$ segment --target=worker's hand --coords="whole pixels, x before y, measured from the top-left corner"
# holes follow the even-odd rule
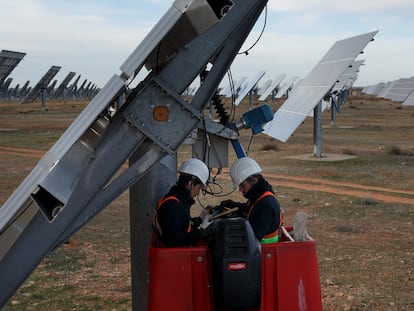
[[[199,217],[195,217],[191,219],[191,223],[193,228],[198,228],[201,224],[204,221]]]
[[[205,217],[202,221],[201,225],[200,223],[200,228],[204,230],[208,227],[214,223],[214,220],[210,219],[210,217]]]
[[[213,235],[214,234],[216,225],[214,220],[207,221],[207,220],[200,225],[201,233],[203,237],[208,237]]]
[[[220,203],[219,207],[224,208],[229,208],[240,207],[240,205],[244,204],[242,203],[236,202],[232,200],[228,199],[229,200],[225,200]]]
[[[214,207],[210,206],[206,206],[208,207],[203,208],[202,212],[201,212],[199,217],[203,220],[206,218],[211,218],[211,216],[214,210]]]

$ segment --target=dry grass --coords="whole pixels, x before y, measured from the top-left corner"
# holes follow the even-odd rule
[[[362,97],[351,99],[337,117],[337,126],[331,128],[329,111],[324,113],[323,153],[355,155],[355,159],[337,162],[293,160],[289,156],[313,152],[313,120],[308,118],[285,144],[262,134],[255,136],[248,151],[263,167],[267,177],[277,191],[284,211],[286,225],[291,224],[296,211],[303,210],[309,214],[308,230],[317,244],[324,310],[414,310],[414,304],[414,141],[414,107],[403,107],[398,103]],[[128,197],[125,193],[75,235],[70,244],[60,248],[44,259],[40,266],[12,298],[4,310],[131,310]],[[0,103],[0,202],[4,202],[14,189],[36,164],[41,153],[47,151],[83,108],[85,103],[48,103],[48,113],[41,113],[40,104],[23,106],[16,103]],[[223,197],[200,197],[201,205],[216,205]],[[179,160],[191,157],[190,146],[182,146],[179,151]],[[225,194],[230,191],[229,181],[226,174],[219,178]],[[245,147],[249,143],[250,133],[244,130],[240,138]],[[249,107],[246,101],[237,109],[237,118]],[[241,200],[239,193],[232,193],[226,197]]]

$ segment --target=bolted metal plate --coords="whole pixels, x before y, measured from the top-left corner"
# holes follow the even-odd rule
[[[192,106],[171,90],[164,86],[159,85],[161,81],[151,80],[145,89],[128,107],[124,113],[124,117],[132,124],[158,145],[169,153],[173,153],[191,132],[201,119],[201,115]],[[169,117],[164,120],[158,122],[157,111],[161,109],[167,111],[166,115]]]

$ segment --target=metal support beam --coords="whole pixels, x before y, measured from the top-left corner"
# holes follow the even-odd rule
[[[162,197],[176,181],[177,175],[177,156],[175,154],[166,156],[157,164],[139,181],[131,188],[129,193],[130,201],[130,214],[131,230],[130,234],[131,244],[131,267],[132,289],[132,310],[147,310],[147,291],[148,269],[147,254],[152,231],[152,224],[154,220],[154,209],[157,203]],[[134,155],[131,159],[131,164],[140,159],[140,155]]]
[[[234,5],[222,20],[190,42],[161,68],[154,69],[128,96],[122,107],[105,123],[102,119],[102,114],[125,90],[127,82],[136,74],[141,65],[141,61],[124,64],[125,73],[120,77],[114,76],[97,95],[48,153],[43,157],[33,171],[0,210],[0,307],[2,307],[47,254],[56,248],[123,192],[143,177],[167,154],[173,154],[202,118],[202,113],[266,4],[265,0],[236,0]],[[213,67],[189,104],[180,96],[208,63]],[[115,174],[133,154],[135,160],[131,166],[115,178]],[[131,202],[131,209],[142,208]],[[147,224],[147,218],[142,220],[143,229]],[[159,106],[162,113],[157,115]],[[139,54],[140,48],[133,53]]]
[[[313,155],[316,157],[321,158],[322,156],[322,101],[321,101],[315,106],[314,111],[314,148]]]

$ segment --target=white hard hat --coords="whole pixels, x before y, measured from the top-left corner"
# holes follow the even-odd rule
[[[191,175],[196,177],[201,181],[204,186],[206,186],[209,176],[209,170],[206,164],[200,160],[195,158],[191,158],[183,162],[178,170],[179,173]]]
[[[256,161],[251,158],[246,157],[242,157],[235,161],[231,168],[230,172],[233,183],[234,188],[238,187],[244,180],[251,176],[259,173],[263,171]]]

